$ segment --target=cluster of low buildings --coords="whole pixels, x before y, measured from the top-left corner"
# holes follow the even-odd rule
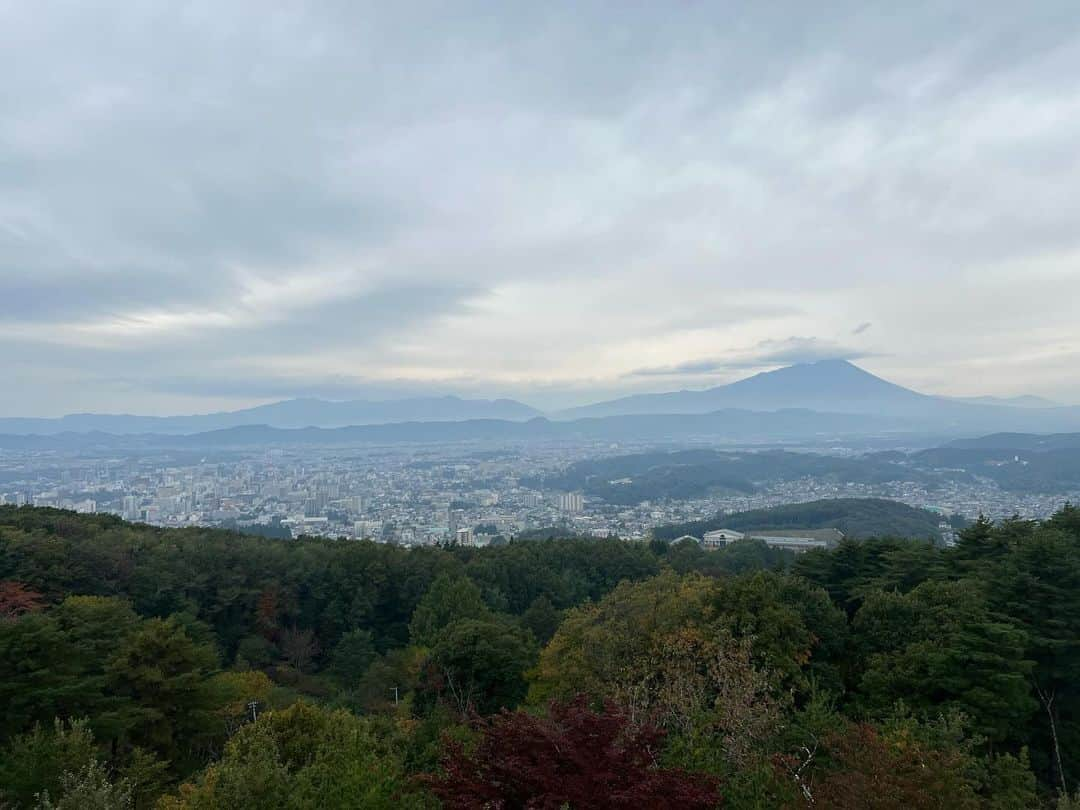
[[[845,537],[842,532],[834,528],[811,530],[750,530],[742,532],[731,529],[722,528],[705,532],[701,538],[690,535],[684,535],[671,542],[675,543],[689,541],[699,544],[703,549],[713,551],[724,548],[736,542],[747,539],[762,541],[769,547],[799,553],[815,549],[832,549]]]

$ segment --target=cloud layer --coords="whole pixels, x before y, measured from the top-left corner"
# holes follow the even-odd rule
[[[136,2],[30,6],[0,2],[0,347],[11,386],[0,401],[0,415],[48,415],[79,410],[166,412],[214,409],[296,394],[442,391],[519,397],[549,406],[661,386],[705,386],[786,362],[842,355],[907,385],[942,394],[1035,393],[1080,402],[1080,330],[1074,312],[1080,284],[1080,23],[1073,0],[1033,3],[1021,16],[1007,3],[909,4],[902,14],[866,3],[833,4],[829,11],[796,2],[751,9],[744,4],[437,4]]]

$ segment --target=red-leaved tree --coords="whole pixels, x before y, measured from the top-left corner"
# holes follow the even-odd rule
[[[45,602],[42,594],[29,588],[22,583],[14,580],[0,581],[0,621],[14,619],[24,614],[38,611],[45,607]]]
[[[850,723],[844,730],[832,733],[822,741],[821,750],[807,751],[805,757],[777,757],[777,765],[793,776],[804,797],[795,807],[812,805],[833,810],[888,810],[901,807],[913,810],[972,810],[983,805],[965,777],[970,765],[959,749],[931,749],[910,736],[902,734],[887,736],[873,726],[865,723]],[[817,768],[820,757],[829,763]]]
[[[442,774],[424,780],[449,809],[463,810],[480,807],[492,810],[578,808],[617,810],[660,808],[715,808],[722,802],[716,782],[710,778],[660,766],[657,761],[666,733],[652,725],[631,725],[629,718],[611,703],[598,713],[589,709],[585,698],[580,696],[568,704],[551,703],[547,718],[507,710],[492,718],[476,721],[481,738],[470,752],[457,742],[449,741],[442,761]]]

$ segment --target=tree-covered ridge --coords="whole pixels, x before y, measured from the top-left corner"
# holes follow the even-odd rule
[[[541,488],[582,491],[585,495],[611,503],[629,505],[648,500],[687,500],[719,494],[754,493],[771,483],[794,482],[807,478],[838,483],[873,485],[904,481],[937,486],[948,482],[971,483],[988,479],[1009,492],[1069,493],[1080,487],[1080,455],[1069,436],[1047,437],[1044,444],[1031,435],[1015,449],[995,443],[963,442],[916,452],[885,451],[846,456],[780,450],[734,451],[706,449],[648,452],[588,459],[573,463],[560,473],[542,478],[523,478],[525,484]]]
[[[712,493],[752,493],[758,491],[763,481],[790,481],[810,477],[828,480],[872,484],[906,480],[927,481],[934,479],[934,474],[899,462],[895,454],[874,454],[852,458],[774,450],[753,452],[698,449],[667,452],[659,451],[584,460],[572,464],[559,475],[542,479],[525,479],[526,483],[547,488],[582,491],[587,495],[618,504],[635,504],[644,500],[700,498]]]
[[[872,498],[840,498],[785,505],[718,516],[705,520],[661,526],[653,529],[653,537],[662,540],[673,540],[685,534],[701,538],[705,532],[727,527],[739,531],[754,530],[817,529],[836,528],[849,538],[900,537],[923,539],[940,536],[939,524],[944,519],[940,514],[891,500]],[[954,515],[947,520],[958,528],[968,523],[962,517]]]
[[[579,540],[517,542],[491,549],[403,549],[354,541],[274,540],[212,530],[167,530],[40,508],[0,510],[0,806],[39,808],[288,808],[546,806],[630,808],[672,806],[771,808],[1023,808],[1069,804],[1080,770],[1080,510],[1068,507],[1048,521],[976,522],[950,551],[923,541],[877,538],[793,557],[748,540],[713,553],[690,544]]]

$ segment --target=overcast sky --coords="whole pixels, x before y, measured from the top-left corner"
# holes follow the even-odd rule
[[[1056,2],[805,3],[631,2],[518,3],[200,2],[0,2],[0,415],[56,415],[70,411],[197,412],[302,394],[343,398],[411,391],[513,396],[541,406],[563,405],[621,392],[706,387],[790,362],[841,356],[904,385],[939,394],[1037,394],[1080,403],[1080,7],[1075,0]]]

